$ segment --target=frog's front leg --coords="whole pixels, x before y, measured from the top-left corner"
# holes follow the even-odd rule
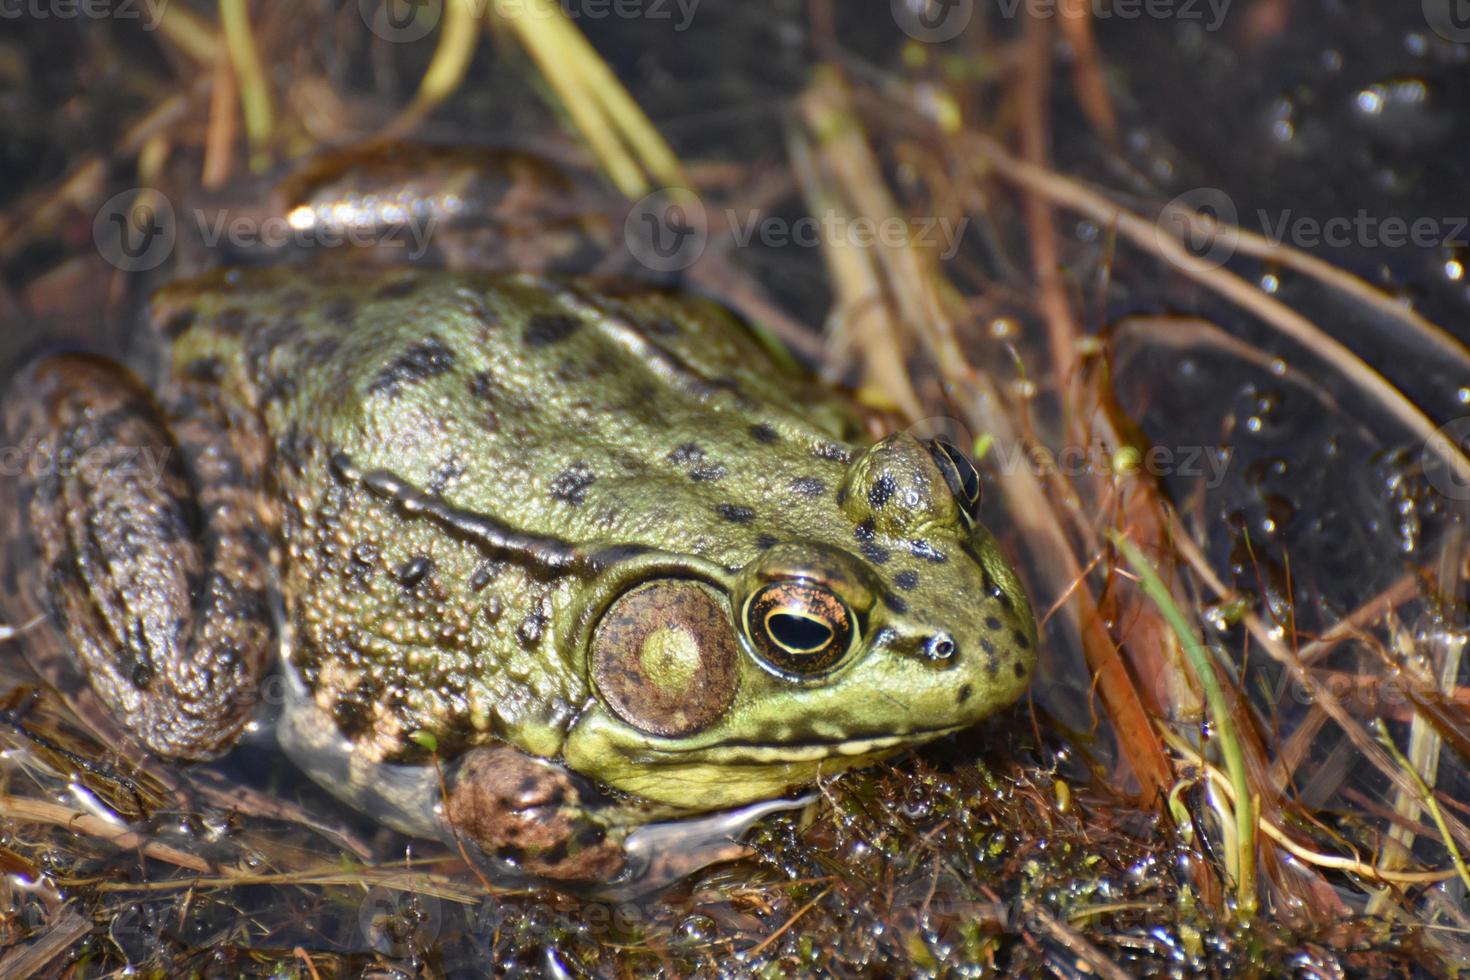
[[[458,760],[446,787],[445,814],[452,828],[478,845],[488,856],[511,863],[529,874],[565,881],[606,881],[621,871],[624,860],[620,831],[607,820],[605,803],[591,786],[562,767],[507,745],[493,745],[472,749]]]
[[[588,781],[552,761],[537,758],[506,744],[472,749],[453,764],[446,779],[444,815],[453,832],[474,843],[485,854],[535,876],[560,881],[604,898],[628,898],[661,888],[709,864],[741,858],[751,852],[739,839],[755,822],[774,812],[804,807],[812,798],[766,800],[731,810],[696,815],[653,804],[611,799]]]
[[[226,435],[231,427],[204,392],[183,392],[184,413],[167,421],[146,392],[121,369],[97,358],[69,355],[44,360],[24,370],[8,387],[4,422],[8,443],[24,450],[27,462],[19,474],[0,477],[0,508],[10,514],[3,610],[14,622],[49,615],[80,662],[94,691],[122,726],[160,756],[205,759],[229,746],[248,719],[275,634],[271,565],[271,517],[260,512],[257,492],[260,463],[234,452]]]

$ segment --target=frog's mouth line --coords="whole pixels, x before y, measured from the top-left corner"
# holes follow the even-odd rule
[[[697,753],[709,761],[728,764],[817,761],[834,756],[862,756],[944,736],[966,729],[968,724],[934,729],[916,730],[908,733],[860,738],[817,740],[794,743],[725,742],[679,749],[652,749],[653,754],[665,756],[685,756]]]

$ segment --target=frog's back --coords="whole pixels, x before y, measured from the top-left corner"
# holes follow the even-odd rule
[[[557,736],[587,697],[584,671],[557,651],[556,624],[579,584],[556,560],[563,550],[607,546],[676,550],[737,568],[783,534],[822,525],[849,460],[847,417],[821,389],[779,365],[751,334],[717,306],[655,290],[517,276],[469,276],[413,271],[380,277],[365,289],[361,275],[304,275],[287,269],[227,272],[165,289],[154,303],[158,327],[174,338],[172,370],[180,379],[209,377],[272,450],[285,549],[283,571],[297,642],[290,654],[314,693],[350,738],[364,736],[391,757],[415,730],[503,735],[539,752],[555,753]],[[403,519],[406,496],[531,545],[498,552],[431,519]],[[364,473],[392,479],[388,489],[363,485]]]

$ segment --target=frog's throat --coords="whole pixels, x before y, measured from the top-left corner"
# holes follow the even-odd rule
[[[701,744],[657,744],[657,740],[633,734],[600,705],[586,711],[573,729],[563,749],[563,757],[569,768],[593,767],[604,784],[654,802],[695,810],[716,810],[774,797],[796,786],[807,785],[821,777],[884,759],[907,747],[960,730],[963,726],[826,742],[795,742],[780,744],[733,742]]]

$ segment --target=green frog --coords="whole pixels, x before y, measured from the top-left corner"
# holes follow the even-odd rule
[[[163,758],[204,761],[228,750],[256,712],[263,677],[285,678],[278,728],[286,752],[316,781],[394,828],[453,839],[508,872],[567,882],[609,882],[647,876],[663,851],[727,852],[731,835],[799,786],[969,726],[1015,701],[1029,683],[1038,635],[1022,584],[977,516],[981,481],[957,446],[900,432],[869,443],[847,401],[784,363],[723,307],[660,287],[585,278],[308,264],[218,271],[164,287],[151,301],[152,345],[135,372],[84,354],[57,355],[28,366],[4,389],[5,441],[55,462],[0,479],[5,529],[0,598],[9,621],[46,620],[119,726]]]

